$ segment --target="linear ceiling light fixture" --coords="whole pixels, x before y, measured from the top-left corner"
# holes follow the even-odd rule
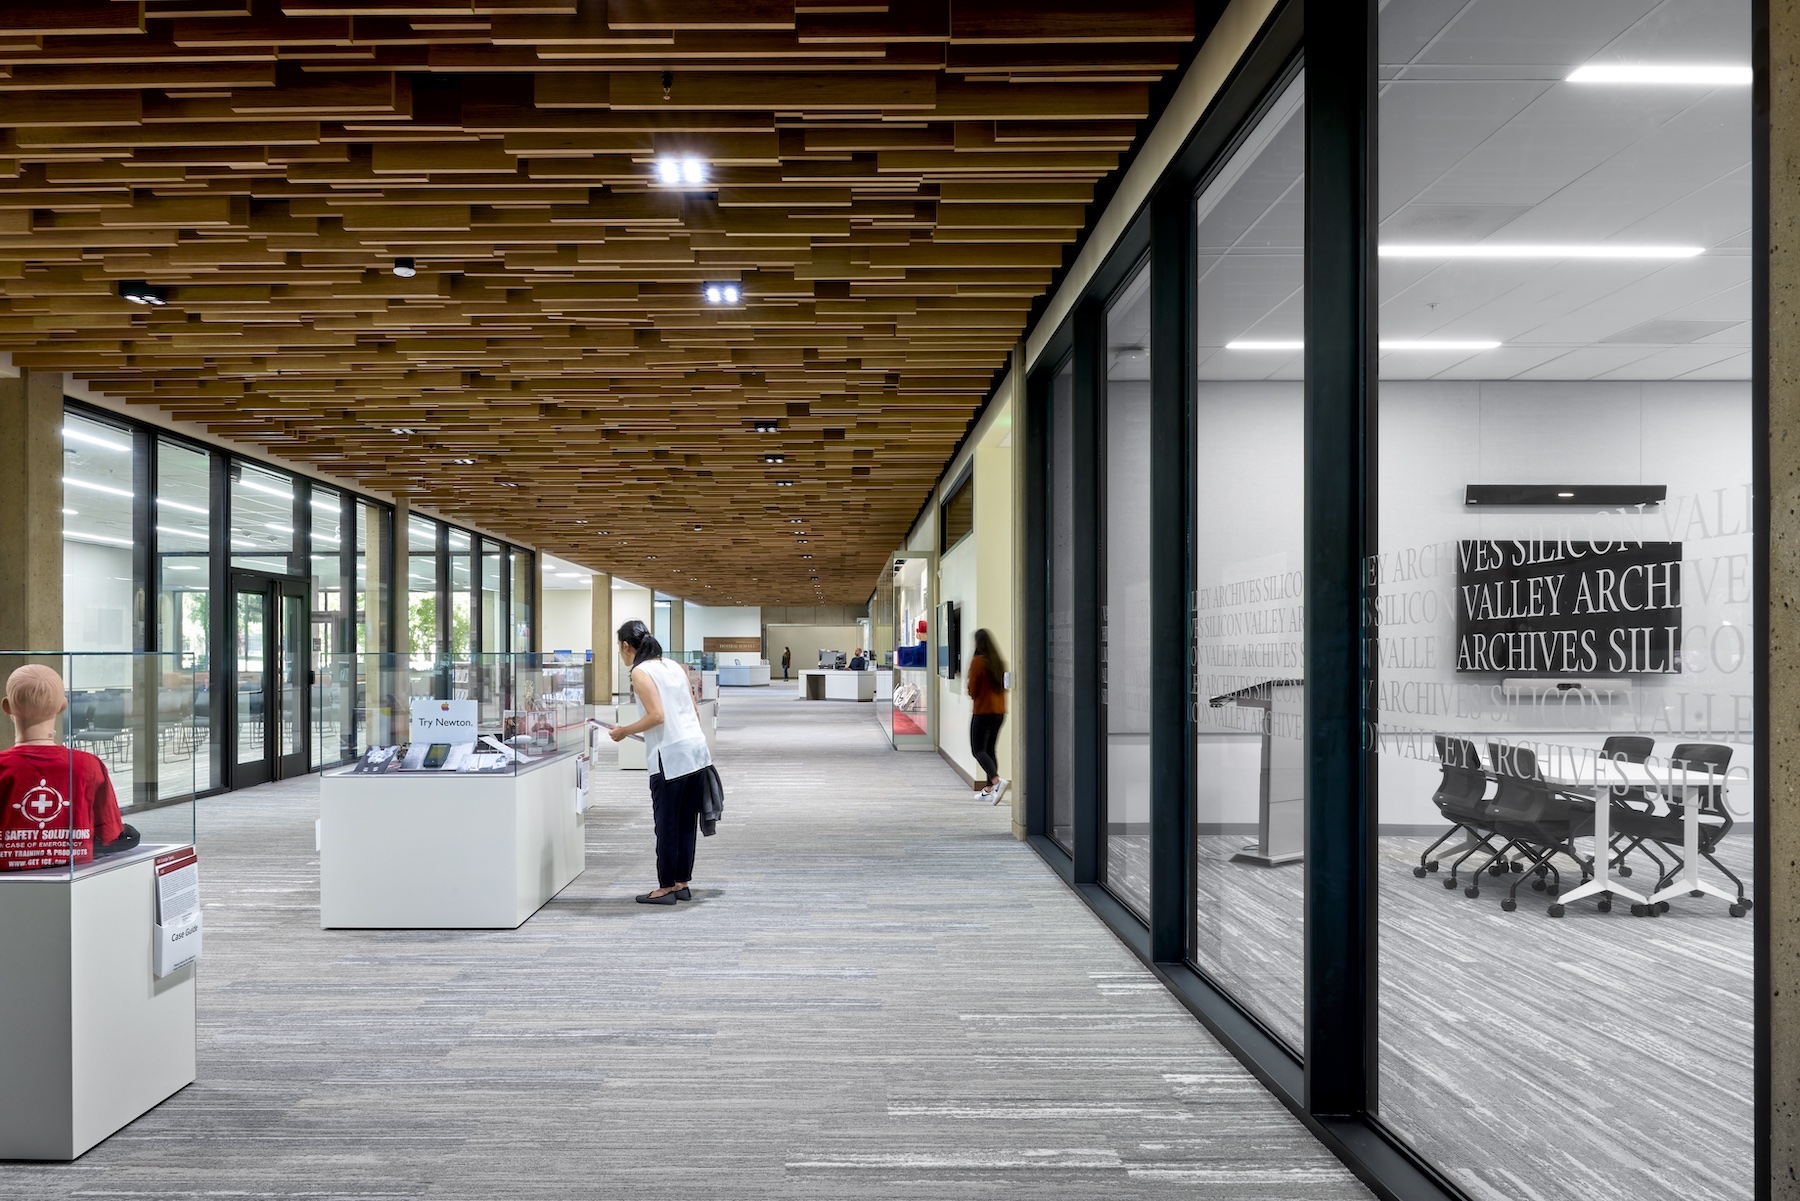
[[[1503,343],[1493,340],[1426,340],[1381,341],[1378,345],[1382,351],[1483,351],[1499,348]],[[1300,352],[1304,349],[1303,341],[1270,341],[1236,340],[1226,344],[1224,349],[1238,351]]]
[[[1702,86],[1750,86],[1753,81],[1753,69],[1748,66],[1726,65],[1659,64],[1586,64],[1577,68],[1566,77],[1566,82],[1590,84],[1644,84]]]
[[[1632,259],[1671,260],[1689,258],[1704,254],[1704,248],[1698,246],[1601,243],[1575,244],[1474,243],[1470,244],[1381,244],[1378,255],[1385,258],[1486,259]]]
[[[117,442],[85,432],[70,426],[64,426],[61,432],[65,438],[118,453],[130,453],[131,449],[130,445]]]
[[[718,282],[705,284],[703,294],[707,304],[722,305],[737,304],[742,298],[740,286],[732,282]]]

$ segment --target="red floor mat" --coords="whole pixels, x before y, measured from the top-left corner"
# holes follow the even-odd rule
[[[893,732],[896,736],[903,735],[913,735],[924,736],[929,732],[921,725],[904,712],[896,709],[893,713]]]

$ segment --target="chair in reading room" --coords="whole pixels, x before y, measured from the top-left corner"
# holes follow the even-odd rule
[[[1552,902],[1547,911],[1551,917],[1563,917],[1566,908],[1555,897],[1562,891],[1560,873],[1553,860],[1560,854],[1576,864],[1584,882],[1590,874],[1590,861],[1582,858],[1573,840],[1593,835],[1594,801],[1551,786],[1541,775],[1534,752],[1526,748],[1490,741],[1490,758],[1499,786],[1493,801],[1495,833],[1518,847],[1524,855],[1534,890],[1550,889]],[[1526,877],[1522,876],[1514,881],[1501,909],[1510,912],[1517,908],[1517,889]],[[1603,912],[1611,909],[1610,898],[1602,897],[1599,906]]]
[[[1465,843],[1451,849],[1449,855],[1457,855],[1443,886],[1454,890],[1460,865],[1477,851],[1484,848],[1497,856],[1498,850],[1490,841],[1492,833],[1491,805],[1486,796],[1488,780],[1475,746],[1471,741],[1436,734],[1434,739],[1442,774],[1432,799],[1443,818],[1451,823],[1450,828],[1421,853],[1418,865],[1413,868],[1413,875],[1421,878],[1440,869],[1440,861],[1431,856],[1448,840],[1460,832],[1465,835]]]
[[[1615,735],[1607,737],[1600,751],[1600,758],[1636,764],[1644,764],[1654,750],[1654,739],[1646,736],[1630,735]],[[1615,823],[1611,829],[1612,866],[1620,876],[1629,877],[1634,871],[1625,858],[1635,851],[1649,858],[1655,864],[1658,877],[1663,874],[1663,862],[1646,846],[1643,838],[1622,834]],[[1615,784],[1608,789],[1610,801],[1616,810],[1625,809],[1641,813],[1654,812],[1655,802],[1642,786]],[[1603,781],[1606,773],[1603,768],[1600,774]]]
[[[1714,852],[1735,823],[1725,803],[1724,777],[1732,756],[1731,747],[1718,744],[1677,744],[1670,756],[1670,777],[1678,781],[1684,769],[1712,772],[1722,783],[1690,789],[1687,795],[1672,788],[1667,797],[1665,813],[1626,811],[1613,813],[1614,831],[1640,841],[1653,841],[1669,855],[1673,863],[1660,877],[1655,892],[1663,889],[1681,875],[1687,864],[1683,858],[1685,806],[1690,798],[1698,803],[1700,815],[1720,819],[1715,823],[1702,822],[1697,829],[1699,854],[1732,883],[1737,899],[1728,909],[1732,917],[1743,917],[1754,903],[1746,896],[1742,882],[1717,859]],[[1652,907],[1640,904],[1632,905],[1633,915],[1667,912],[1669,904],[1663,900]]]

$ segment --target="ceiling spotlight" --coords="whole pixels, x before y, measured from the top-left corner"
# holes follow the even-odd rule
[[[144,281],[121,281],[118,287],[119,295],[133,303],[150,306],[161,306],[167,303],[167,295],[165,290],[151,285]]]
[[[810,560],[813,556],[810,554],[802,554],[801,558],[805,560]]]
[[[740,286],[733,282],[712,282],[704,285],[703,294],[707,304],[738,304],[742,297]],[[759,432],[774,432],[771,430]]]
[[[500,486],[512,488],[516,488],[519,486],[516,482],[500,481]]]
[[[793,481],[789,480],[778,480],[776,482],[778,487],[793,487]]]
[[[759,434],[774,434],[778,432],[778,427],[776,423],[772,421],[757,421],[754,426],[755,432]]]
[[[472,465],[477,461],[472,458],[459,458],[451,460],[451,463],[459,465]]]
[[[772,464],[779,464],[785,462],[785,456],[781,454],[769,454],[764,456],[764,462]]]
[[[656,176],[662,184],[674,186],[703,184],[707,177],[707,165],[703,160],[692,156],[681,157],[663,156],[656,161]]]
[[[412,435],[417,432],[415,429],[407,427],[392,427],[391,432],[396,435]]]
[[[394,261],[392,269],[394,275],[403,278],[410,278],[418,274],[414,259],[410,257],[398,257]]]
[[[695,532],[701,532],[703,529],[702,525],[697,524],[692,527]]]
[[[584,525],[588,523],[586,519],[575,519],[575,524]]]
[[[594,531],[597,535],[606,536],[610,535],[611,531],[607,530],[598,530]]]
[[[804,518],[795,517],[789,519],[792,524],[804,524]]]

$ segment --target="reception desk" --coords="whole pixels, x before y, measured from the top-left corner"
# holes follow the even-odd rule
[[[757,662],[742,664],[729,664],[721,663],[718,669],[718,683],[722,686],[742,687],[751,686],[768,686],[771,681],[770,665],[766,662]]]
[[[842,700],[847,701],[873,701],[875,697],[877,672],[870,670],[863,671],[810,669],[799,672],[800,687],[797,699],[812,701]]]

